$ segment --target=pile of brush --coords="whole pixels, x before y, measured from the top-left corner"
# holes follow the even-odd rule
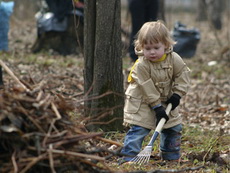
[[[0,172],[17,172],[21,173],[30,172],[37,172],[41,173],[54,172],[69,172],[73,171],[80,172],[95,172],[108,171],[109,169],[104,162],[107,159],[114,156],[117,152],[106,149],[111,145],[118,144],[114,141],[103,138],[101,133],[90,133],[85,130],[84,126],[76,126],[71,120],[71,118],[68,114],[75,109],[71,100],[66,100],[60,95],[51,92],[47,93],[42,89],[42,85],[34,86],[27,84],[26,85],[18,79],[2,61],[0,61],[1,65],[16,82],[16,85],[8,86],[5,85],[0,91]]]

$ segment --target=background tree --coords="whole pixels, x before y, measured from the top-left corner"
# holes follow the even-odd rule
[[[109,130],[122,130],[123,104],[123,84],[122,65],[121,34],[121,13],[120,0],[95,0],[93,1],[85,1],[84,18],[84,58],[85,62],[84,81],[84,86],[86,98],[85,105],[86,109],[85,114],[91,117],[87,127],[91,130],[95,130],[100,128],[106,131]]]
[[[204,0],[199,0],[198,3],[198,11],[197,20],[200,21],[209,20],[210,23],[213,28],[219,30],[222,28],[222,18],[223,12],[225,9],[225,3],[227,6],[227,1],[225,0],[217,0],[219,1],[213,0],[208,0],[210,1]]]
[[[206,4],[205,0],[199,0],[197,4],[197,21],[203,21],[207,20],[207,15]]]

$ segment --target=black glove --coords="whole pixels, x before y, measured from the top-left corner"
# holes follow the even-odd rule
[[[177,94],[174,93],[166,102],[166,104],[167,104],[171,103],[172,105],[172,110],[174,110],[180,103],[180,101],[181,97]]]
[[[157,121],[156,122],[156,126],[157,126],[159,122],[161,119],[161,118],[165,118],[166,119],[166,123],[169,119],[169,118],[166,113],[165,110],[166,109],[162,106],[155,108],[154,110],[156,114]]]

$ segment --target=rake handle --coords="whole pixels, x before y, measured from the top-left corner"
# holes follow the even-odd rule
[[[163,117],[158,124],[155,130],[153,135],[152,136],[148,145],[148,146],[152,146],[154,142],[158,136],[162,129],[166,121],[165,117],[164,119]],[[169,111],[170,112],[172,108],[172,104],[170,102],[167,106],[166,110],[166,114],[169,115]]]
[[[159,133],[160,133],[166,121],[165,117],[164,119],[163,117],[159,122],[155,130],[156,131]],[[172,104],[170,102],[167,106],[166,110],[166,114],[169,115],[169,111],[170,112],[172,108]]]

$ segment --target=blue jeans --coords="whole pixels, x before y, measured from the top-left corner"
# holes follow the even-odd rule
[[[161,156],[163,160],[175,160],[179,159],[180,155],[181,134],[182,126],[181,124],[180,124],[173,127],[166,129],[162,130],[161,134],[160,143]],[[124,142],[124,146],[121,151],[121,154],[124,155],[123,160],[128,161],[129,161],[140,152],[142,147],[142,143],[145,137],[149,134],[150,130],[140,126],[134,125],[129,129],[129,130],[126,135]]]

